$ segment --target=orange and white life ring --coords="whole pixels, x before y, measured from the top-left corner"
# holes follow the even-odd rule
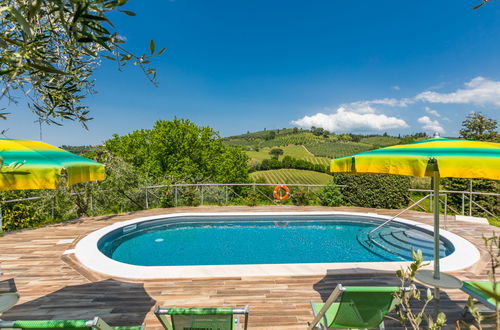
[[[277,185],[274,190],[273,194],[276,199],[280,200],[284,200],[290,197],[290,192],[289,188],[285,185]],[[278,193],[280,189],[283,189],[285,192],[286,193],[282,196],[281,197]]]

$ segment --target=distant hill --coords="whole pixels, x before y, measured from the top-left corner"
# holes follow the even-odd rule
[[[388,146],[404,143],[409,143],[427,138],[422,132],[412,136],[398,137],[386,135],[333,134],[320,128],[313,128],[309,130],[294,128],[284,128],[273,130],[265,130],[227,137],[222,140],[227,145],[240,147],[246,152],[250,159],[248,164],[252,179],[272,183],[322,184],[330,181],[332,177],[328,174],[328,167],[331,159]],[[291,169],[284,165],[279,169],[275,169],[286,156],[299,160],[307,161],[312,164],[321,164],[325,170],[317,170],[313,171],[295,168]],[[264,170],[258,165],[272,160],[271,149],[281,149],[282,153],[277,160],[273,160],[274,169]]]
[[[78,146],[61,145],[60,148],[69,152],[80,155],[98,150],[100,146],[96,145]]]

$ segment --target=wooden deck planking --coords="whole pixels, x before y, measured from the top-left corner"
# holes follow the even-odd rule
[[[160,328],[152,312],[154,305],[184,307],[238,307],[248,304],[251,309],[249,328],[254,329],[303,329],[312,318],[309,301],[326,299],[338,282],[347,285],[399,285],[399,280],[392,274],[377,273],[365,274],[353,269],[353,275],[340,272],[323,276],[249,277],[235,278],[160,280],[149,280],[138,282],[110,279],[102,275],[93,273],[79,265],[71,255],[63,255],[64,251],[73,248],[78,239],[95,230],[119,221],[145,216],[176,212],[300,211],[333,211],[374,212],[387,215],[395,215],[399,210],[377,210],[373,209],[277,206],[247,207],[210,207],[157,209],[118,215],[80,219],[37,229],[11,233],[0,238],[0,248],[2,252],[0,258],[4,282],[14,283],[21,296],[19,303],[13,308],[3,314],[2,318],[7,320],[22,319],[50,319],[91,318],[98,315],[114,326],[146,322],[147,329]],[[448,230],[466,238],[482,250],[482,235],[500,231],[491,226],[448,221]],[[442,295],[442,308],[450,317],[449,328],[453,328],[468,297],[459,290],[446,290]],[[462,279],[486,279],[488,261],[483,250],[482,260],[474,266],[454,274]],[[403,217],[432,225],[432,214],[409,212]],[[388,322],[387,329],[396,328],[397,324]]]

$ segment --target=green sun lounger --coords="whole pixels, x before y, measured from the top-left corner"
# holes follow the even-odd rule
[[[398,302],[394,295],[402,289],[398,287],[344,287],[339,283],[325,303],[311,302],[313,313],[315,317],[312,323],[309,324],[309,330],[318,328],[323,329],[337,328],[348,329],[360,329],[377,328],[384,329],[383,319],[395,306]]]
[[[0,320],[0,329],[27,329],[31,330],[54,329],[79,329],[108,330],[140,330],[144,329],[144,325],[138,326],[118,326],[112,327],[107,324],[99,317],[96,317],[92,320],[30,320],[8,321]]]
[[[500,302],[499,295],[500,297],[500,283],[497,284],[496,293],[494,293],[493,284],[489,281],[463,281],[463,286],[462,284],[461,290],[465,292],[482,303],[489,308],[496,311],[496,304]]]
[[[247,330],[249,307],[235,309],[231,308],[161,308],[158,306],[155,311],[155,314],[166,330],[225,330],[240,329],[241,322],[240,321],[239,315],[245,315],[244,328],[242,329]],[[169,321],[167,316],[170,316],[171,324]]]

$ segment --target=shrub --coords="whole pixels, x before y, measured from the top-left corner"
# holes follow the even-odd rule
[[[496,196],[473,195],[473,201],[480,205],[493,214],[500,214],[500,199]],[[470,191],[470,179],[452,178],[446,178],[442,180],[442,184],[446,190],[457,191]],[[498,183],[492,180],[472,179],[472,185],[473,191],[486,192],[498,192]],[[462,194],[449,194],[448,204],[458,212],[461,212],[462,206]],[[472,214],[480,216],[491,216],[485,212],[479,207],[473,204],[472,209]],[[469,195],[465,193],[465,211],[468,212],[470,208]]]
[[[40,216],[36,209],[29,204],[24,202],[24,203],[17,202],[3,208],[3,228],[5,231],[9,231],[22,229],[35,227],[41,224],[44,221],[41,221]]]
[[[182,205],[189,206],[196,206],[200,205],[200,202],[196,188],[196,187],[192,186],[188,186],[186,187],[181,188],[183,189],[179,189],[179,196],[181,196],[180,200]]]
[[[175,206],[175,197],[173,192],[169,191],[164,191],[166,192],[162,194],[160,198],[160,206],[163,208],[170,208]]]
[[[408,193],[410,186],[410,177],[380,174],[342,174],[334,175],[335,182],[340,185],[345,185],[341,190],[344,197],[345,201],[354,206],[378,208],[402,208],[407,206],[408,202]]]
[[[341,192],[338,186],[333,182],[331,182],[325,187],[321,190],[319,194],[320,204],[324,206],[331,206],[329,207],[341,206],[343,203],[343,197]]]
[[[247,197],[245,199],[245,204],[248,206],[256,206],[259,199],[259,193],[255,190],[250,190],[248,193]]]
[[[297,191],[291,194],[291,200],[294,205],[301,206],[309,205],[310,198],[310,194],[306,191],[302,190],[297,190]]]

